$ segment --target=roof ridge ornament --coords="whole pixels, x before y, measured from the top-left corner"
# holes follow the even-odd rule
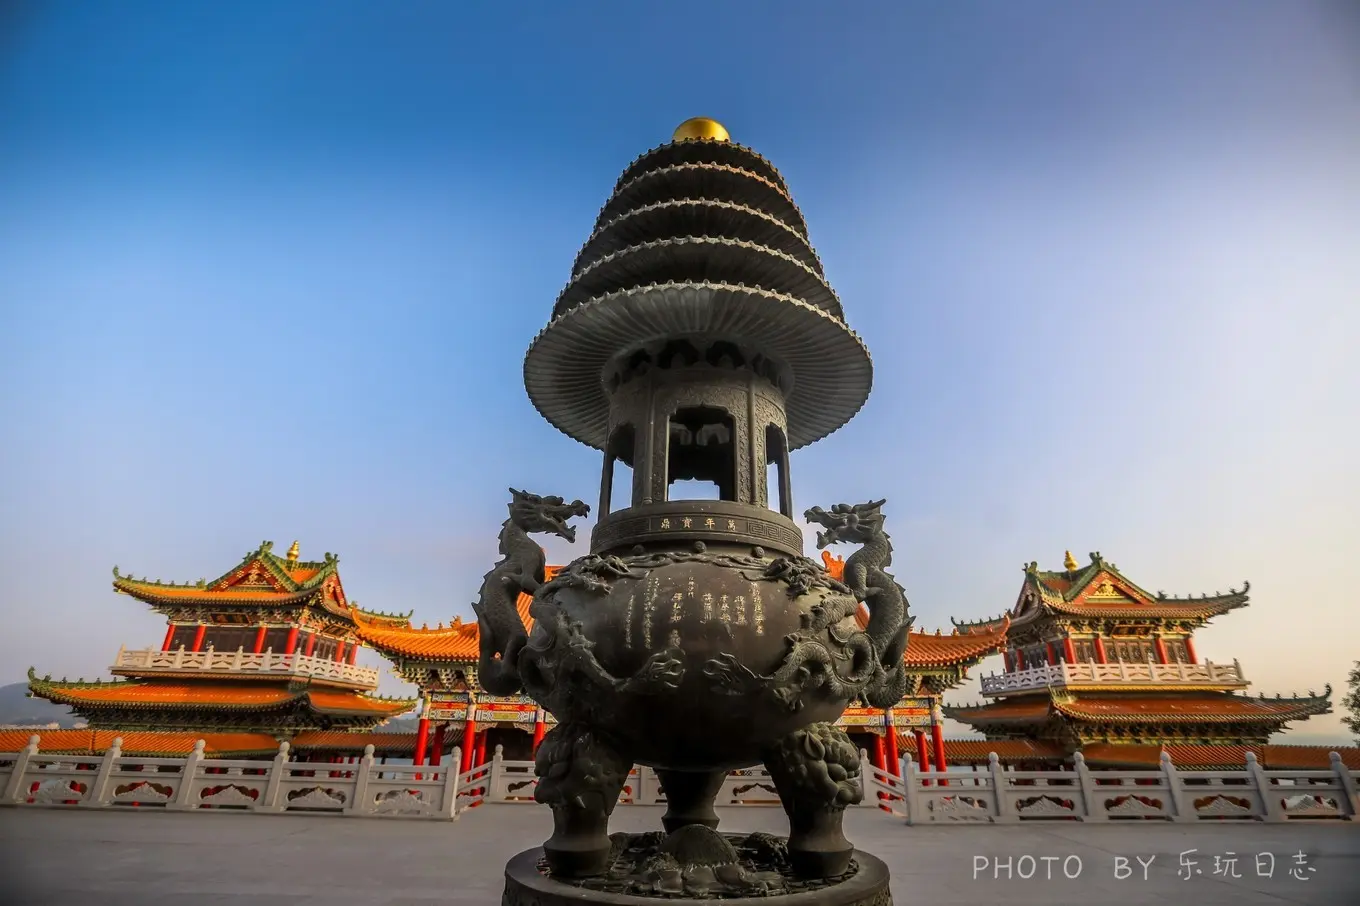
[[[1079,565],[1073,556],[1070,550],[1065,551],[1064,564],[1064,568],[1069,572],[1075,572],[1079,567]]]

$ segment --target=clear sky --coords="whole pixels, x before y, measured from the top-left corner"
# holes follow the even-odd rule
[[[433,2],[11,3],[0,5],[0,528],[0,682],[21,681],[25,668],[90,678],[104,671],[118,648],[160,644],[163,621],[109,587],[111,568],[180,582],[223,572],[264,539],[340,554],[347,593],[367,608],[415,611],[417,623],[464,616],[494,552],[509,486],[594,500],[600,456],[558,434],[536,415],[522,390],[521,363],[619,171],[690,115],[712,115],[783,170],[853,326],[874,352],[877,384],[867,407],[840,433],[792,457],[796,508],[886,497],[897,571],[922,628],[999,613],[1014,602],[1027,560],[1058,569],[1064,550],[1101,552],[1144,587],[1197,595],[1252,581],[1252,604],[1199,634],[1203,658],[1241,661],[1257,692],[1337,688],[1360,651],[1355,616],[1360,578],[1360,376],[1360,18],[1352,4],[1311,2],[475,4]],[[1299,726],[1303,733],[1343,738],[1336,713]],[[553,561],[584,552],[588,529],[574,548],[548,544]]]

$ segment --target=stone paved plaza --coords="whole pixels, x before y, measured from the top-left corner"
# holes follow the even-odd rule
[[[225,812],[180,814],[149,810],[111,812],[29,809],[0,809],[0,850],[7,882],[0,903],[60,906],[118,906],[324,904],[343,906],[452,903],[490,906],[499,903],[503,864],[512,853],[540,843],[549,833],[549,813],[533,806],[489,805],[470,811],[455,823],[311,816],[268,816]],[[879,811],[858,808],[847,814],[847,834],[858,845],[884,858],[892,868],[895,904],[1073,904],[1111,906],[1126,904],[1307,904],[1349,906],[1360,904],[1360,824],[1224,825],[1029,823],[1020,826],[910,827]],[[723,830],[784,830],[782,811],[770,808],[722,809]],[[614,830],[659,828],[660,808],[622,807],[615,812]],[[1234,852],[1239,880],[1213,874],[1213,859]],[[1178,854],[1191,848],[1201,873],[1181,881]],[[1274,878],[1256,877],[1257,853],[1275,854]],[[1307,856],[1306,882],[1290,876],[1300,848]],[[1116,879],[1116,857],[1126,857],[1133,876]],[[1152,857],[1145,882],[1136,857]],[[1013,859],[1009,880],[1004,860]]]

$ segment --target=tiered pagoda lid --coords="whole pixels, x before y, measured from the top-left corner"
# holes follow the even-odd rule
[[[542,415],[565,434],[602,450],[608,429],[608,370],[650,341],[685,338],[720,338],[760,352],[785,376],[789,449],[804,446],[838,429],[862,407],[871,388],[872,366],[865,344],[846,326],[841,306],[808,239],[806,225],[779,172],[759,154],[728,139],[726,130],[711,120],[697,119],[681,125],[672,141],[642,155],[625,169],[573,266],[571,279],[554,304],[553,319],[528,350],[524,371],[529,397]]]

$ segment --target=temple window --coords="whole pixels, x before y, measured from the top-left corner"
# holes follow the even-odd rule
[[[253,651],[255,640],[256,629],[252,627],[225,627],[211,626],[206,630],[202,644],[203,649],[210,647],[219,652],[234,652],[242,648],[247,652]]]
[[[318,636],[311,656],[326,660],[334,660],[337,649],[337,640],[333,638]]]
[[[695,500],[711,499],[736,501],[735,425],[732,417],[722,409],[701,406],[679,409],[669,419],[667,455],[667,500]]]
[[[605,467],[606,472],[602,483],[603,495],[600,506],[600,514],[605,515],[632,505],[633,481],[633,466],[635,462],[635,431],[632,425],[626,424],[616,427],[606,448]]]
[[[182,647],[188,650],[192,649],[197,628],[196,625],[190,624],[188,625],[180,625],[175,628],[172,638],[170,647],[172,650]]]
[[[784,431],[778,425],[767,425],[765,433],[767,499],[770,507],[788,518],[792,518],[792,504],[789,477],[788,452]]]

